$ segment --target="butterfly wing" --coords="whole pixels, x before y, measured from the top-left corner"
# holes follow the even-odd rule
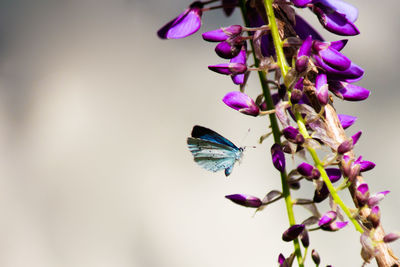
[[[238,161],[242,155],[242,151],[235,146],[235,148],[227,145],[197,138],[188,137],[187,142],[190,152],[193,154],[195,162],[205,169],[211,171],[216,172],[225,169],[225,175],[229,176],[232,171],[234,165],[237,159]]]
[[[201,126],[197,125],[193,127],[193,129],[191,135],[194,138],[198,138],[203,140],[207,140],[212,142],[221,144],[227,146],[231,147],[231,148],[236,150],[240,149],[236,146],[230,141],[224,137],[212,130],[208,128]]]

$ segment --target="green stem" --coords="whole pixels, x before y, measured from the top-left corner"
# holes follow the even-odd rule
[[[269,25],[271,32],[276,53],[277,59],[277,63],[280,67],[282,74],[283,78],[284,77],[288,74],[287,73],[290,68],[286,60],[283,50],[283,46],[279,33],[272,4],[273,4],[274,0],[265,0],[264,3],[266,9],[269,22]]]
[[[296,223],[293,210],[293,203],[291,198],[290,189],[287,182],[287,176],[286,172],[281,172],[282,194],[285,200],[286,208],[289,222],[290,226],[295,225]],[[275,108],[272,99],[266,78],[266,73],[263,71],[258,71],[258,74],[267,107],[268,110],[272,110]],[[270,114],[269,116],[271,128],[273,133],[274,142],[281,145],[280,136],[281,138],[281,133],[275,114]],[[302,255],[298,238],[293,240],[295,253],[300,267],[304,267],[303,263]],[[246,16],[246,11],[245,0],[240,0],[240,6],[242,15],[246,25],[246,27],[250,27],[249,21]],[[259,61],[256,56],[254,52],[254,46],[251,40],[251,46],[253,53],[254,62],[256,67],[259,67]]]
[[[358,232],[363,233],[364,231],[361,226],[351,213],[349,209],[343,202],[337,193],[336,189],[331,182],[324,168],[324,166],[318,157],[317,153],[316,153],[315,149],[311,148],[312,147],[307,147],[307,149],[313,159],[315,165],[320,172],[321,176],[323,180],[327,186],[332,197],[335,203],[337,203],[347,216]],[[298,124],[300,133],[306,138],[311,138],[308,133],[305,124],[304,120],[300,113],[296,112],[295,116]]]
[[[279,34],[272,4],[274,0],[266,0],[264,1],[269,21],[269,25],[274,44],[277,57],[277,62],[280,67],[282,75],[284,79],[290,68],[286,61],[285,56],[283,52],[282,42]],[[314,163],[320,172],[323,180],[327,186],[330,193],[333,199],[340,207],[345,213],[349,219],[353,224],[357,231],[363,233],[364,231],[361,226],[354,217],[338,195],[336,190],[332,184],[325,170],[323,165],[314,149],[308,146],[307,149],[314,161]],[[300,113],[296,112],[295,114],[300,133],[306,138],[311,138],[308,133],[305,124],[304,120]],[[289,98],[290,100],[290,92],[288,92]]]

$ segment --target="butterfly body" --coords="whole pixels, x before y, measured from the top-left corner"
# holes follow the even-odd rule
[[[191,136],[187,140],[188,147],[194,158],[195,162],[205,169],[211,171],[216,172],[221,170],[225,170],[225,175],[229,176],[233,169],[234,164],[242,158],[243,152],[243,148],[239,148],[227,139],[210,129],[200,126],[194,126]]]

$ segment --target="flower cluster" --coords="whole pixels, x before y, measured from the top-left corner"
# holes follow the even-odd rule
[[[323,28],[334,34],[342,36],[353,36],[361,33],[355,24],[359,11],[353,6],[340,0],[211,0],[205,2],[197,1],[191,4],[184,12],[161,28],[158,32],[158,36],[163,39],[177,39],[186,37],[198,31],[201,27],[203,12],[221,8],[228,17],[235,8],[240,8],[244,19],[244,25],[231,25],[203,33],[202,37],[205,41],[217,43],[215,49],[216,55],[230,62],[208,65],[209,69],[217,73],[229,76],[239,88],[226,94],[223,101],[227,106],[244,114],[254,117],[270,114],[272,132],[275,141],[271,148],[272,165],[279,171],[282,181],[282,191],[272,190],[263,198],[245,194],[227,194],[226,198],[239,205],[260,210],[278,200],[285,199],[290,227],[282,234],[282,240],[294,243],[294,251],[288,258],[280,254],[278,260],[280,266],[291,266],[296,257],[299,266],[304,266],[304,258],[301,251],[300,242],[306,252],[310,243],[308,232],[316,230],[337,231],[348,225],[352,225],[361,235],[361,254],[364,261],[369,262],[374,256],[378,263],[387,262],[399,264],[398,260],[393,257],[387,244],[399,238],[398,234],[392,233],[385,235],[380,222],[381,212],[379,203],[389,191],[371,194],[367,183],[362,175],[375,167],[374,162],[363,160],[362,156],[356,157],[353,150],[362,135],[360,130],[348,138],[344,130],[354,124],[357,118],[351,115],[337,114],[333,106],[335,96],[341,100],[352,101],[361,101],[370,97],[370,91],[356,84],[364,76],[364,70],[340,51],[348,44],[348,39],[325,41],[318,32],[296,13],[297,8],[302,9],[307,8],[317,16]],[[259,73],[262,90],[258,96],[252,98],[244,92],[249,75],[255,71]],[[297,190],[302,186],[314,186],[314,196],[291,200],[291,190]],[[313,213],[299,224],[294,221],[293,205],[304,206]],[[290,170],[286,163],[285,154],[301,156],[305,161]],[[355,208],[350,208],[339,198],[338,191],[348,189],[354,201]],[[321,214],[316,205],[329,198],[330,209]],[[312,250],[311,257],[318,266],[321,260],[317,252]],[[325,151],[330,150],[323,159],[319,159],[318,153]],[[308,154],[312,160],[305,160]],[[266,134],[260,142],[270,135]],[[337,186],[332,185],[340,182]]]

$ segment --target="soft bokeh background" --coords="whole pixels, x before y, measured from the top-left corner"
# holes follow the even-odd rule
[[[156,30],[190,4],[184,0],[163,1],[149,0],[1,0],[0,8],[0,267],[159,267],[274,266],[279,252],[289,253],[293,245],[280,241],[281,232],[288,226],[283,203],[278,203],[252,218],[253,211],[232,204],[222,196],[233,193],[248,193],[262,197],[268,190],[281,188],[277,173],[271,166],[269,153],[270,139],[255,149],[248,149],[242,163],[227,180],[222,173],[209,173],[193,163],[185,142],[193,125],[200,124],[216,130],[239,145],[255,145],[258,137],[266,131],[268,123],[265,118],[246,117],[225,107],[220,100],[226,92],[235,89],[228,78],[211,73],[205,66],[222,61],[213,53],[213,45],[202,41],[199,34],[183,40],[162,41],[156,38]],[[399,128],[398,51],[399,37],[398,0],[381,1],[350,1],[360,8],[359,27],[362,34],[352,39],[344,52],[367,71],[360,84],[372,90],[372,96],[365,102],[338,104],[340,111],[360,117],[349,133],[362,129],[364,133],[356,152],[377,163],[376,169],[366,175],[373,191],[389,189],[393,192],[382,202],[383,222],[387,231],[400,230],[398,211],[400,188],[398,170]],[[317,248],[325,265],[330,263],[336,266],[360,266],[358,234],[350,226],[337,233],[311,232],[312,248]],[[236,11],[232,18],[223,21],[220,10],[205,14],[203,31],[240,22],[240,14]],[[257,81],[252,80],[248,88],[249,94],[257,95]],[[304,196],[312,190],[306,186],[295,195]],[[296,212],[299,220],[309,214],[299,208]],[[317,29],[321,28],[314,16],[308,16]],[[399,256],[400,246],[395,243],[394,250]],[[326,33],[327,38],[339,39]]]

